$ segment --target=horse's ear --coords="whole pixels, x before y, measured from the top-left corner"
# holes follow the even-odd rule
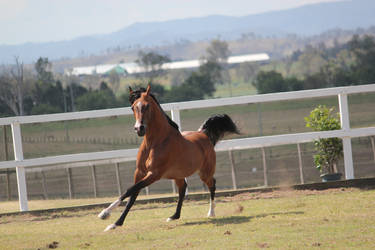
[[[133,94],[133,91],[131,87],[129,85],[128,89],[129,87],[129,91],[130,95]]]
[[[149,95],[150,94],[151,86],[149,83],[146,90],[146,95]]]

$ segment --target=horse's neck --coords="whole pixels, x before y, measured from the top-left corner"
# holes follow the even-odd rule
[[[161,111],[157,104],[154,104],[154,109],[152,114],[152,118],[147,127],[146,134],[144,139],[147,145],[152,145],[156,143],[159,143],[165,139],[170,133],[171,126],[170,125],[165,115],[162,110]]]

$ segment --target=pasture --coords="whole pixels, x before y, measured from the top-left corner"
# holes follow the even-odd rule
[[[305,191],[286,190],[263,193],[245,193],[231,197],[222,197],[217,199],[216,218],[206,218],[208,207],[208,198],[200,201],[186,201],[182,210],[182,216],[180,220],[167,223],[165,219],[174,213],[176,203],[156,203],[141,205],[136,203],[126,220],[124,226],[104,234],[103,229],[118,217],[122,208],[116,210],[108,220],[103,221],[96,218],[101,208],[86,210],[43,213],[37,215],[25,214],[0,217],[0,249],[47,249],[51,248],[68,249],[174,249],[178,248],[191,249],[253,249],[259,248],[282,249],[313,249],[317,248],[348,249],[375,249],[375,243],[375,190],[363,190],[352,188],[342,188],[320,191]]]

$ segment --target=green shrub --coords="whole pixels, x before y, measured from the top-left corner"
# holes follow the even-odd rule
[[[316,140],[314,142],[315,149],[317,150],[317,154],[314,155],[314,163],[318,170],[322,173],[333,173],[337,172],[336,164],[343,154],[343,148],[341,139],[336,137],[337,138],[327,138]],[[337,112],[336,117],[333,113],[334,108],[328,108],[324,105],[320,105],[312,111],[308,117],[305,117],[306,127],[309,127],[313,129],[313,131],[318,131],[337,130],[341,129],[339,115]]]
[[[43,103],[33,107],[31,111],[32,116],[33,115],[50,114],[55,113],[59,113],[63,112],[60,107],[54,106],[47,104],[45,104]]]

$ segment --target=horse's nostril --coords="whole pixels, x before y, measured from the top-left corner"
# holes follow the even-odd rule
[[[139,136],[143,136],[145,134],[146,130],[146,126],[142,125],[138,126],[135,126],[134,129],[138,135]]]

